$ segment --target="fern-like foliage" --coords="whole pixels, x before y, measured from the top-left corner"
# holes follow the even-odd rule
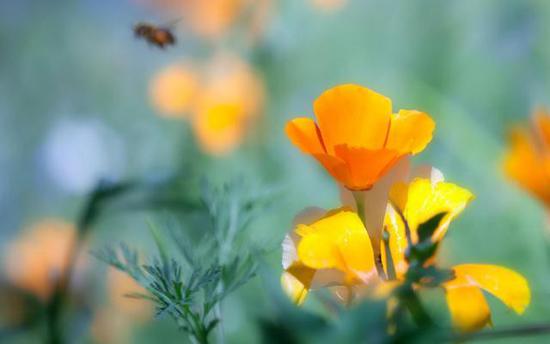
[[[223,299],[248,281],[255,275],[258,250],[253,250],[249,247],[238,247],[239,237],[243,235],[256,214],[265,206],[268,193],[261,194],[250,192],[242,192],[245,188],[242,182],[237,182],[218,188],[214,188],[204,183],[202,190],[202,198],[197,204],[201,204],[203,217],[201,223],[207,229],[199,240],[191,240],[185,231],[186,224],[170,228],[170,245],[166,244],[164,237],[155,226],[151,224],[151,231],[157,245],[158,254],[140,263],[137,252],[123,243],[115,250],[111,246],[94,253],[97,258],[129,275],[145,289],[147,293],[135,293],[127,296],[151,301],[155,304],[157,317],[170,317],[175,321],[179,328],[189,335],[193,342],[207,343],[210,335],[221,320],[220,304]],[[169,246],[173,247],[178,254],[173,254]]]

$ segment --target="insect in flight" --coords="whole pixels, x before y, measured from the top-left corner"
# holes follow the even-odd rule
[[[174,45],[176,42],[176,37],[168,27],[160,27],[149,23],[142,22],[135,25],[133,30],[136,37],[146,40],[150,44],[158,47],[163,49],[167,46]]]

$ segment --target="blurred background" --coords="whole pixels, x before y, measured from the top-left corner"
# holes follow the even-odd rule
[[[507,134],[513,124],[527,122],[531,112],[538,105],[550,105],[550,3],[544,0],[385,1],[381,0],[63,0],[41,1],[0,1],[0,228],[2,329],[0,342],[39,342],[44,330],[40,325],[17,330],[17,324],[29,314],[9,292],[15,287],[42,301],[52,293],[51,274],[60,271],[81,209],[99,180],[122,181],[135,178],[160,179],[177,172],[223,182],[239,176],[257,185],[280,187],[271,209],[254,222],[251,239],[271,246],[266,262],[276,279],[281,271],[278,246],[297,212],[308,206],[337,207],[339,202],[337,186],[318,164],[291,145],[284,134],[285,121],[297,116],[312,116],[312,102],[323,91],[340,83],[360,83],[392,98],[395,110],[403,108],[427,111],[438,123],[433,142],[412,162],[432,164],[442,170],[448,180],[471,189],[477,198],[452,225],[444,247],[444,263],[453,264],[472,262],[505,265],[527,276],[533,293],[532,303],[521,319],[492,299],[493,322],[498,326],[539,322],[550,319],[550,275],[547,209],[505,176],[501,165],[508,145]],[[143,302],[121,297],[136,286],[89,255],[88,251],[121,241],[146,251],[151,247],[146,219],[162,217],[162,209],[112,212],[97,221],[78,260],[74,282],[89,310],[69,323],[72,341],[80,343],[175,343],[185,340],[169,320],[152,321],[152,310]],[[229,315],[223,326],[230,343],[259,341],[255,318],[268,315],[273,306],[264,279],[255,278],[223,303]],[[170,26],[178,42],[162,50],[133,35],[133,26],[139,22]],[[550,337],[539,336],[525,341],[546,343]],[[305,304],[305,308],[316,309],[315,299]]]

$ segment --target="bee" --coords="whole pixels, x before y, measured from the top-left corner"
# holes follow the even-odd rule
[[[150,44],[154,45],[162,49],[163,49],[167,46],[176,44],[176,39],[174,35],[169,28],[163,27],[159,27],[152,24],[142,22],[135,25],[133,30],[136,37],[146,40]]]

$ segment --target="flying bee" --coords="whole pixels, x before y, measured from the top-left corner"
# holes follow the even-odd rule
[[[176,39],[174,35],[169,28],[165,27],[160,27],[147,23],[142,22],[135,25],[133,30],[136,37],[146,40],[150,44],[154,45],[162,49],[163,49],[167,46],[176,44]]]

